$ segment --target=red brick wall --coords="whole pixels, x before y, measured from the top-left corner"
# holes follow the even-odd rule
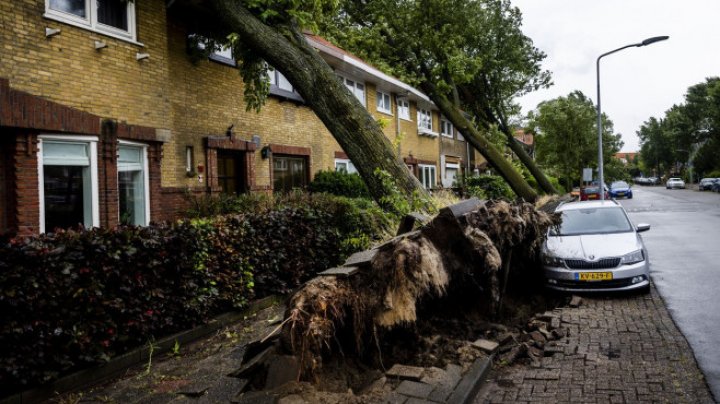
[[[7,161],[10,157],[10,146],[3,143],[2,135],[0,135],[0,234],[2,234],[9,230],[7,221],[8,219],[8,200],[9,196],[8,191],[11,185],[7,173],[8,162]]]
[[[39,202],[39,186],[37,152],[37,137],[34,133],[17,134],[12,162],[13,166],[14,193],[13,204],[8,222],[12,228],[17,229],[17,233],[21,235],[32,234],[39,232],[40,217]]]

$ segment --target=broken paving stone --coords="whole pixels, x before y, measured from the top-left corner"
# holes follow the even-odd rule
[[[533,341],[537,343],[544,344],[547,340],[543,334],[539,331],[533,331],[529,333],[529,335]]]
[[[479,348],[485,352],[488,353],[492,353],[498,348],[499,344],[496,342],[484,339],[479,339],[472,343],[475,347]]]
[[[538,348],[534,346],[529,346],[527,351],[528,355],[531,359],[538,359],[544,356],[543,350]]]
[[[515,338],[513,334],[511,333],[504,333],[499,336],[498,341],[501,346],[502,346],[515,342]]]
[[[372,260],[376,255],[379,251],[376,249],[370,249],[372,250],[367,250],[355,253],[350,256],[342,266],[357,266],[370,265]]]
[[[551,330],[558,329],[560,326],[560,319],[556,317],[555,317],[553,318],[552,318],[549,324],[549,329]]]
[[[229,374],[230,377],[247,378],[253,373],[275,352],[275,346],[270,346],[260,353],[251,359],[239,369]]]
[[[452,390],[457,384],[461,378],[460,374],[457,374],[453,372],[449,372],[439,368],[435,367],[425,369],[424,375],[421,380],[421,382],[448,390]]]
[[[538,333],[539,331],[546,340],[550,340],[554,339],[551,332],[550,332],[544,327],[540,327],[537,331]]]
[[[569,306],[575,308],[579,307],[582,303],[582,298],[576,295],[573,295],[569,303]]]
[[[391,378],[395,378],[403,380],[420,381],[424,373],[425,369],[420,367],[409,366],[397,364],[395,364],[391,369],[386,372],[386,376]]]
[[[299,395],[295,394],[292,394],[281,398],[277,401],[277,404],[305,404],[308,402]]]
[[[414,397],[424,399],[428,397],[434,388],[434,386],[428,384],[407,380],[405,380],[396,388],[396,392],[406,396]]]
[[[275,340],[280,336],[277,335],[270,338],[266,339],[265,338],[252,341],[248,343],[244,346],[244,353],[242,358],[241,365],[247,363],[254,358],[265,351],[274,344]]]
[[[210,378],[205,378],[201,379],[195,380],[188,384],[184,385],[176,390],[175,393],[180,394],[191,397],[199,397],[205,394],[210,388],[214,386],[214,381]]]
[[[360,268],[357,266],[345,266],[341,267],[334,267],[318,273],[318,275],[325,276],[350,277],[358,273]]]
[[[268,389],[274,389],[284,384],[298,379],[300,370],[300,364],[298,358],[295,356],[284,355],[275,357],[268,367],[268,371],[265,388]]]

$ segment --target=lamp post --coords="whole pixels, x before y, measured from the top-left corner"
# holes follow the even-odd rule
[[[618,48],[603,54],[598,57],[596,62],[597,82],[597,99],[598,143],[598,166],[600,193],[600,199],[605,200],[604,189],[604,178],[603,155],[602,130],[601,110],[600,89],[600,62],[601,58],[631,47],[640,47],[645,46],[668,39],[670,36],[658,36],[649,38],[648,38],[639,43],[631,44]]]

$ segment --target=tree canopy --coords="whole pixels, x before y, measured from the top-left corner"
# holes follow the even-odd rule
[[[506,0],[434,0],[412,1],[384,0],[345,0],[340,3],[341,12],[323,26],[323,33],[337,43],[371,62],[386,71],[422,89],[442,112],[464,136],[488,161],[521,197],[532,200],[536,196],[534,192],[485,135],[493,125],[512,137],[507,117],[518,110],[513,97],[549,84],[549,73],[542,71],[539,64],[544,56],[520,30],[521,13]],[[533,170],[536,177],[544,177],[539,170]],[[552,193],[552,185],[545,190]]]
[[[638,131],[641,147],[640,152],[641,162],[647,174],[664,175],[680,175],[688,171],[689,164],[693,164],[695,172],[701,175],[709,173],[714,170],[720,170],[720,78],[714,77],[688,88],[684,103],[673,106],[667,110],[662,118],[650,117]]]
[[[536,152],[538,160],[554,171],[557,175],[563,179],[568,189],[582,181],[582,168],[597,168],[598,149],[597,138],[597,113],[593,102],[580,91],[575,91],[566,96],[557,98],[540,103],[535,111],[529,115],[529,126],[535,132]],[[603,150],[604,162],[610,161],[613,155],[621,149],[623,143],[619,134],[614,134],[613,124],[605,114],[603,114]]]

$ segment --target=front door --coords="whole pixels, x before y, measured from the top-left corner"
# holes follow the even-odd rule
[[[237,195],[245,192],[246,190],[244,171],[242,161],[242,152],[228,151],[219,150],[217,154],[218,168],[218,184],[224,194]]]

